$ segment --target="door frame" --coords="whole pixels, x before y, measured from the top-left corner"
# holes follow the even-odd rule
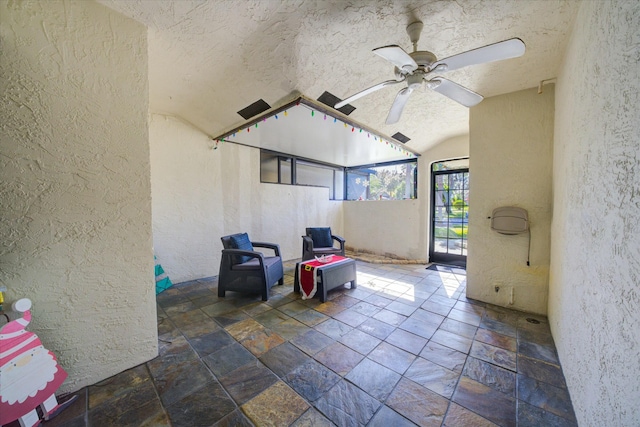
[[[458,266],[466,269],[467,255],[461,255],[437,252],[435,252],[435,208],[436,188],[435,190],[436,176],[441,175],[447,175],[457,173],[469,173],[469,168],[467,167],[458,169],[437,171],[433,171],[433,165],[437,163],[458,160],[463,160],[469,158],[459,158],[457,159],[441,160],[432,163],[430,167],[430,191],[431,195],[430,200],[430,216],[429,220],[430,234],[428,253],[430,262],[435,263]],[[467,223],[467,234],[468,232],[468,221]]]

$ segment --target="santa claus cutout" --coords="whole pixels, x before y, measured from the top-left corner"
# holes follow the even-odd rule
[[[12,306],[15,311],[24,313],[22,318],[8,322],[0,330],[0,426],[18,419],[22,427],[29,427],[39,425],[42,419],[48,420],[58,414],[75,400],[78,396],[74,396],[63,403],[59,404],[54,394],[66,378],[67,374],[57,363],[55,355],[43,347],[42,343],[34,333],[25,330],[31,319],[31,301],[27,298],[16,301]],[[40,407],[40,414],[36,408]]]

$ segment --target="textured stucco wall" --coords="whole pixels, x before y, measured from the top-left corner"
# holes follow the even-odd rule
[[[423,185],[425,192],[430,193],[430,186],[431,182],[430,173],[432,164],[435,162],[467,157],[469,156],[469,135],[461,135],[443,141],[432,148],[422,153],[419,159],[422,176],[419,183]],[[418,191],[422,196],[422,190]]]
[[[422,199],[418,198],[411,200],[377,201],[344,201],[344,209],[345,237],[347,246],[360,250],[364,250],[379,254],[387,254],[403,258],[417,260],[426,260],[426,256],[424,234],[416,232],[417,228],[425,229],[421,227],[420,214]]]
[[[305,226],[331,226],[335,234],[342,234],[342,202],[329,200],[328,189],[260,183],[260,153],[258,149],[223,142],[214,150],[215,144],[205,134],[175,117],[155,114],[151,117],[150,130],[154,249],[172,281],[177,282],[218,275],[221,247],[220,236],[240,232],[247,232],[252,240],[279,243],[284,260],[300,258]]]
[[[435,161],[468,156],[468,136],[461,136],[446,140],[421,154],[418,160],[418,198],[414,200],[390,201],[350,201],[344,203],[345,236],[348,246],[358,249],[381,254],[389,254],[407,259],[427,261],[430,227],[430,220],[429,213],[431,192],[430,173],[431,164]]]
[[[564,63],[558,78],[554,154],[554,202],[549,289],[549,320],[580,426],[640,426],[640,264],[640,71],[640,7],[638,1],[611,1],[607,2],[583,2],[577,17]]]
[[[552,155],[554,112],[554,85],[546,85],[542,94],[538,94],[536,88],[486,99],[470,111],[470,202],[467,277],[467,297],[524,311],[546,314],[547,304],[552,198]],[[491,230],[489,218],[494,208],[501,206],[517,206],[528,210],[531,230],[531,247],[530,266],[526,266],[528,245],[528,234],[514,235],[504,235]],[[496,293],[494,287],[499,285],[500,291]]]
[[[32,298],[34,319],[29,327],[58,358],[70,375],[61,390],[71,391],[96,382],[154,357],[157,353],[156,313],[153,270],[148,132],[148,101],[146,31],[143,26],[92,1],[1,1],[0,6],[0,80],[2,85],[0,143],[0,284],[8,287],[7,303],[22,297]]]

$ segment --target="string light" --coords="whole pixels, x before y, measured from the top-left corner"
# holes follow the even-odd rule
[[[391,145],[394,151],[397,151],[406,156],[412,156],[413,154],[403,148],[396,145],[374,134],[374,141],[382,143],[384,142],[387,145]],[[217,149],[218,144],[227,142],[224,137],[216,141],[216,147],[213,149]],[[283,113],[285,117],[288,116],[288,110],[284,110]],[[314,117],[315,115],[315,110],[311,109],[311,116]],[[351,132],[354,133],[355,131],[355,126],[351,125]],[[279,119],[278,114],[274,114],[273,117],[277,120]],[[327,115],[326,112],[323,116],[323,120],[327,120]],[[344,127],[347,128],[349,127],[348,123],[343,122]],[[367,138],[371,138],[371,133],[367,131]],[[338,119],[334,117],[332,122],[337,123]],[[259,128],[258,122],[254,123],[255,128]],[[251,124],[246,129],[247,132],[250,132]],[[264,117],[261,121],[266,122],[268,117]],[[363,133],[363,129],[359,127],[359,133]],[[232,134],[232,137],[236,137],[236,132]],[[243,130],[241,129],[237,131],[237,132],[241,132]],[[295,105],[300,105],[299,101]]]

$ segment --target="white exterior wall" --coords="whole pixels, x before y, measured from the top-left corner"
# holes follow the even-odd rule
[[[576,20],[563,66],[558,77],[554,155],[554,205],[549,292],[549,320],[577,417],[580,426],[640,426],[640,264],[640,71],[640,8],[637,1],[583,2]]]
[[[142,25],[92,1],[2,1],[0,5],[0,29],[2,40],[0,55],[0,80],[2,84],[0,158],[0,285],[7,286],[6,304],[27,296],[33,301],[33,322],[28,326],[56,356],[69,377],[60,391],[75,391],[157,356],[156,309],[152,246],[150,173],[148,139],[148,102],[146,30]]]
[[[151,143],[154,249],[168,275],[174,283],[218,275],[222,247],[220,236],[246,231],[252,240],[279,243],[284,260],[300,258],[302,250],[302,236],[308,226],[330,226],[335,234],[343,235],[342,202],[329,200],[328,188],[320,188],[260,183],[260,149],[229,143],[220,143],[216,150],[214,141],[192,126],[174,117],[154,114],[151,119],[150,136]]]
[[[470,200],[467,274],[467,297],[524,311],[547,314],[548,275],[550,259],[550,233],[552,202],[552,158],[554,107],[554,85],[548,85],[540,95],[535,88],[486,99],[470,111]],[[502,206],[516,206],[528,210],[531,230],[531,245],[530,266],[526,266],[529,235],[502,235],[490,229],[490,217],[494,208]],[[499,285],[500,291],[496,293],[494,287]]]

